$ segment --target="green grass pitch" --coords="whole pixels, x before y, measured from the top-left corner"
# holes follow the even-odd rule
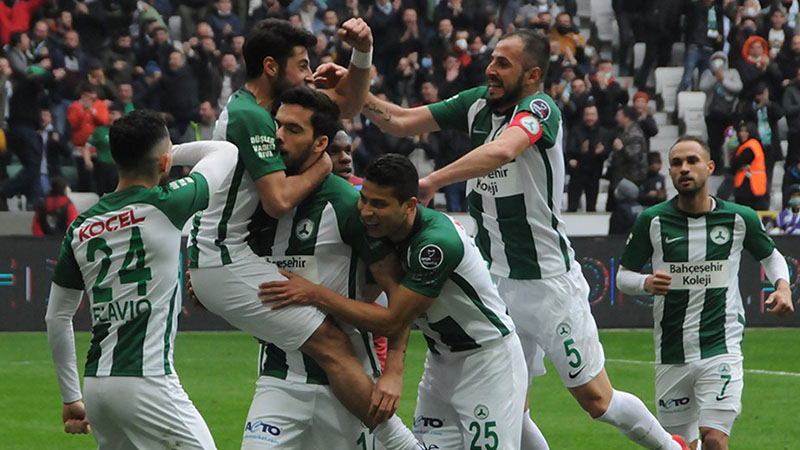
[[[800,449],[800,393],[800,363],[796,357],[800,352],[800,329],[751,329],[746,332],[744,344],[745,387],[742,413],[734,428],[731,449],[765,449],[769,450]],[[62,432],[60,398],[44,333],[0,333],[0,392],[2,396],[0,449],[83,449],[96,448],[91,436],[70,436]],[[257,345],[253,339],[239,333],[219,332],[181,332],[176,347],[176,365],[184,387],[207,421],[220,449],[239,449],[244,421],[254,387],[257,359]],[[591,449],[595,450],[636,448],[610,426],[591,421],[562,386],[552,366],[548,366],[549,374],[535,379],[532,396],[533,416],[553,449]],[[653,367],[645,362],[653,359],[652,332],[647,330],[625,331],[600,331],[608,362],[606,367],[616,388],[635,393],[652,409],[654,401]],[[416,395],[416,385],[420,378],[425,354],[425,344],[420,333],[414,331],[409,345],[404,388],[399,414],[407,425],[412,419]],[[79,362],[85,354],[89,340],[88,333],[77,333]]]

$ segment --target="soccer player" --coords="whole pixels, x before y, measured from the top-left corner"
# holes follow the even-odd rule
[[[276,124],[270,111],[276,106],[278,96],[289,87],[312,83],[307,49],[315,44],[316,38],[310,33],[281,20],[267,19],[256,24],[247,37],[243,50],[247,75],[245,86],[232,95],[216,124],[213,138],[232,142],[239,150],[236,168],[226,180],[226,189],[213,193],[209,208],[195,218],[187,250],[194,293],[208,310],[222,317],[234,326],[266,342],[278,344],[286,350],[301,350],[319,364],[327,375],[331,388],[344,405],[371,428],[385,420],[385,410],[376,407],[370,415],[371,396],[374,385],[361,366],[346,335],[318,309],[309,307],[273,311],[261,305],[257,293],[259,282],[268,279],[281,279],[277,267],[253,253],[246,241],[252,216],[260,209],[274,218],[283,217],[319,186],[330,172],[331,161],[325,154],[303,172],[288,176],[276,144]],[[372,47],[372,33],[362,19],[350,19],[344,23],[339,33],[354,49],[348,73],[334,88],[324,92],[340,105],[343,115],[352,114],[360,109],[367,91]],[[381,424],[375,431],[381,437],[392,433],[392,423]],[[408,431],[405,446],[395,448],[417,448],[413,436]],[[297,133],[296,127],[287,127],[287,133]]]
[[[227,142],[201,142],[174,147],[173,154],[166,124],[156,112],[137,110],[112,124],[109,134],[111,153],[121,176],[116,191],[107,195],[73,222],[64,239],[53,278],[46,318],[48,337],[64,404],[63,417],[68,433],[85,433],[92,431],[100,449],[145,449],[163,448],[214,449],[215,444],[206,424],[184,391],[173,366],[173,355],[178,316],[181,310],[179,284],[181,229],[190,217],[207,206],[210,194],[222,188],[224,177],[235,165],[236,148]],[[93,336],[86,360],[84,386],[86,403],[82,399],[77,369],[72,323],[84,290],[88,293]],[[161,182],[170,171],[173,157],[198,164],[189,176],[162,186]]]
[[[441,129],[458,129],[469,133],[473,149],[458,160],[420,180],[420,201],[425,205],[440,187],[468,179],[467,200],[470,214],[477,223],[476,243],[496,280],[499,292],[517,326],[530,374],[534,373],[538,344],[555,365],[566,387],[592,418],[613,425],[634,442],[649,449],[680,449],[681,445],[666,432],[637,397],[614,389],[604,369],[604,353],[588,302],[589,287],[575,258],[560,215],[565,174],[562,145],[563,127],[560,112],[552,99],[540,90],[549,65],[549,44],[547,38],[527,29],[504,34],[493,51],[491,61],[486,69],[487,85],[463,91],[447,100],[415,108],[403,108],[370,96],[363,111],[374,124],[395,135],[416,135]],[[526,410],[524,418],[522,449],[547,449],[547,444]]]
[[[413,322],[422,330],[429,348],[423,375],[418,391],[414,430],[416,436],[425,447],[443,450],[472,448],[519,449],[522,417],[527,380],[521,345],[480,253],[463,227],[444,214],[418,205],[416,197],[418,178],[415,168],[406,157],[388,153],[378,158],[367,169],[358,207],[363,233],[372,238],[384,238],[391,242],[404,272],[399,285],[388,289],[388,309],[376,308],[307,281],[298,275],[286,273],[290,280],[262,284],[259,292],[266,302],[279,302],[274,306],[278,309],[291,304],[314,305],[348,323],[386,336],[395,336]],[[392,285],[384,280],[385,274],[378,270],[373,272],[381,286]],[[383,260],[387,264],[395,258],[391,255]]]
[[[263,214],[254,219],[250,241],[255,252],[280,268],[292,270],[345,296],[364,298],[364,263],[376,262],[391,251],[390,247],[370,248],[358,217],[358,192],[344,179],[331,172],[316,190],[279,221]],[[336,399],[330,388],[327,376],[319,365],[298,350],[285,348],[280,343],[262,342],[260,349],[259,377],[245,427],[242,448],[321,449],[357,449],[374,447],[374,435]],[[281,96],[276,118],[279,124],[276,134],[277,146],[289,174],[301,173],[315,163],[339,129],[338,108],[332,100],[318,91],[302,86],[288,89]],[[383,406],[395,408],[402,386],[403,358],[408,329],[391,342],[401,344],[390,349],[393,356],[387,366],[387,374],[378,381],[376,389],[395,393]],[[339,323],[349,338],[364,369],[374,380],[382,375],[370,334],[347,324]],[[391,449],[406,437],[399,433],[384,444]],[[397,428],[411,435],[397,416],[391,416]]]
[[[655,322],[656,386],[658,420],[670,431],[680,435],[695,448],[699,436],[704,449],[726,449],[733,424],[741,409],[743,377],[741,344],[745,321],[738,276],[743,249],[748,250],[761,264],[776,290],[765,301],[769,311],[780,316],[793,312],[787,262],[762,227],[758,215],[751,208],[710,197],[707,182],[714,170],[708,145],[701,139],[689,136],[678,139],[669,152],[669,173],[679,195],[646,210],[637,219],[624,252],[616,282],[621,291],[631,294],[652,294],[656,296],[653,312]],[[651,258],[653,275],[638,273]]]

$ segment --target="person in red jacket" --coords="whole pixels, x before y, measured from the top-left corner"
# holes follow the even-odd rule
[[[67,118],[71,128],[71,140],[76,149],[76,166],[78,173],[78,191],[91,191],[91,172],[93,168],[92,156],[84,155],[83,149],[96,127],[109,125],[109,111],[104,101],[98,99],[95,88],[89,84],[84,84],[80,89],[80,97],[67,108]]]
[[[9,43],[10,35],[15,32],[26,32],[30,29],[31,17],[36,10],[44,4],[46,0],[28,0],[30,1],[16,0],[10,8],[6,2],[0,1],[0,40],[3,46]]]
[[[76,208],[67,195],[67,181],[62,177],[55,177],[51,179],[51,190],[40,202],[35,211],[32,226],[32,234],[35,236],[43,236],[47,235],[60,236],[64,234],[69,226],[75,219],[78,215]]]

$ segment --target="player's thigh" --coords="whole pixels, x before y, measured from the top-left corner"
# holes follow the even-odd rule
[[[345,408],[330,389],[325,388],[320,390],[316,398],[310,430],[316,448],[320,449],[365,450],[374,450],[376,440],[374,434],[357,418]]]
[[[301,450],[309,448],[310,438],[309,432],[314,411],[314,403],[320,386],[292,382],[271,377],[262,376],[257,380],[255,393],[248,413],[243,432],[242,449],[296,449]]]
[[[544,363],[544,352],[537,342],[537,328],[534,324],[538,323],[534,304],[531,300],[531,286],[524,281],[493,276],[500,295],[507,305],[509,315],[515,323],[515,327],[521,343],[529,376],[529,378],[546,374],[546,369]]]
[[[692,363],[687,364],[657,364],[655,370],[655,391],[657,418],[664,427],[678,427],[691,425],[696,429],[698,417],[699,406],[694,393],[696,378],[696,370]],[[689,437],[681,435],[685,438]]]
[[[738,355],[720,355],[697,362],[701,365],[701,371],[695,386],[695,395],[698,399],[699,417],[700,415],[699,426],[719,430],[729,435],[736,418],[741,411],[741,400],[743,388],[743,370],[742,357]]]
[[[464,439],[467,448],[518,449],[520,445],[525,393],[527,389],[527,371],[522,362],[522,350],[516,335],[512,334],[503,339],[500,343],[467,357],[462,365],[452,401],[459,416],[461,427],[465,434]]]
[[[437,448],[441,450],[460,450],[468,448],[463,440],[463,434],[459,419],[455,409],[447,399],[439,397],[434,387],[421,381],[419,386],[413,422],[412,431],[417,440],[426,448]]]
[[[257,256],[253,255],[222,267],[191,269],[193,287],[199,299],[208,310],[222,317],[232,325],[264,341],[273,343],[287,350],[297,350],[304,344],[324,320],[325,314],[316,308],[308,306],[295,306],[274,310],[263,304],[258,296],[258,287],[260,283],[285,279],[279,273],[274,265]]]
[[[122,436],[136,448],[163,448],[212,449],[216,448],[213,439],[205,422],[184,391],[176,375],[153,377],[91,377],[86,384],[87,415],[101,436]]]
[[[580,265],[575,265],[570,272],[550,279],[536,281],[536,285],[542,288],[535,298],[537,315],[536,330],[538,343],[544,349],[545,353],[554,365],[566,387],[571,388],[582,386],[594,379],[603,369],[605,361],[603,348],[600,342],[597,327],[588,302],[589,287],[581,272]]]

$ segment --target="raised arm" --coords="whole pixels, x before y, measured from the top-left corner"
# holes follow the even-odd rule
[[[399,137],[412,136],[439,130],[440,128],[427,105],[413,108],[403,108],[390,102],[380,99],[371,93],[367,96],[362,113],[382,130]]]
[[[344,23],[338,33],[343,40],[353,47],[352,57],[346,75],[338,82],[334,88],[322,90],[337,103],[340,109],[340,116],[344,118],[351,118],[360,113],[369,90],[370,72],[372,63],[373,41],[372,31],[365,21],[359,18],[351,18]]]

